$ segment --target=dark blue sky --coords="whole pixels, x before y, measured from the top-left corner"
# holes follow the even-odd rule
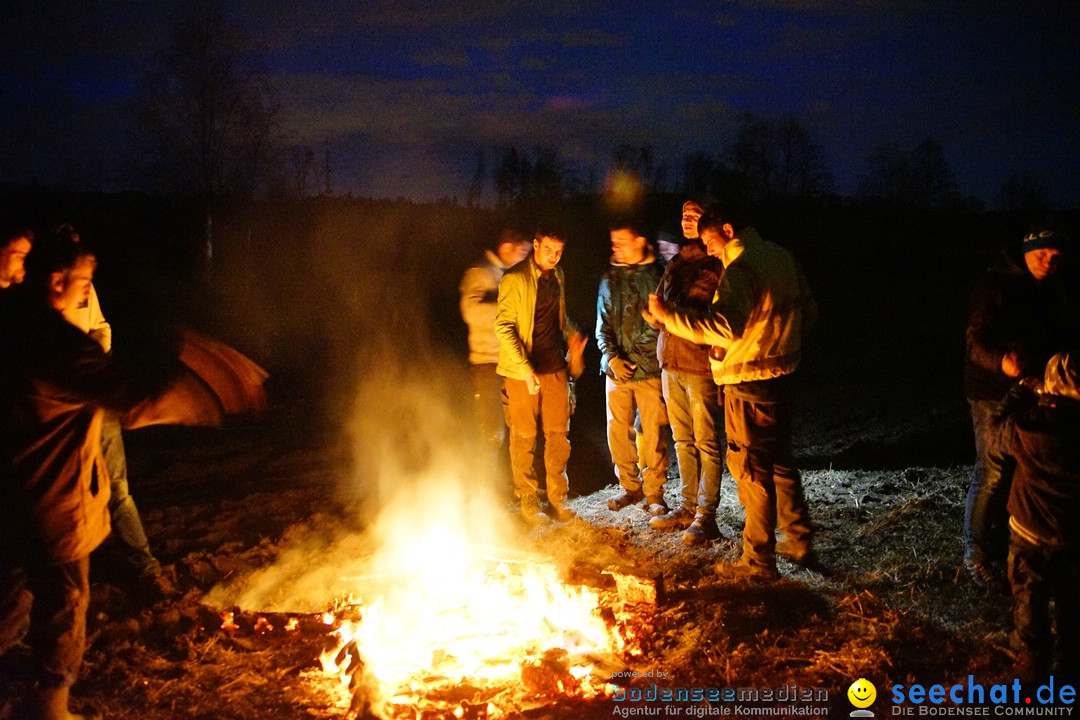
[[[241,0],[227,4],[227,15],[264,46],[285,118],[297,142],[332,150],[334,189],[376,196],[464,196],[478,147],[549,145],[576,165],[606,164],[617,144],[652,145],[659,157],[675,159],[690,151],[716,152],[730,141],[736,119],[744,109],[765,116],[797,115],[821,147],[842,192],[854,186],[873,146],[891,141],[909,149],[929,135],[941,143],[964,192],[993,201],[1004,178],[1015,170],[1042,183],[1058,202],[1080,206],[1080,14],[1075,1],[735,0],[704,2],[475,2]],[[9,0],[0,21],[0,125],[4,127],[0,183],[32,181],[111,189],[125,185],[125,139],[140,131],[125,106],[152,52],[166,44],[179,10],[168,3],[139,0]]]

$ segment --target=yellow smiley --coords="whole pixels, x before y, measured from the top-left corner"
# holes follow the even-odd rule
[[[849,700],[854,707],[862,709],[868,707],[873,704],[876,698],[876,688],[872,683],[864,678],[860,678],[850,685],[847,694]]]

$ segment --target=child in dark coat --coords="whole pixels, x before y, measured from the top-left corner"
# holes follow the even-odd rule
[[[1068,353],[1060,353],[1050,358],[1041,387],[1016,408],[1012,450],[1018,463],[1008,502],[1011,536],[1007,571],[1014,601],[1012,644],[1018,652],[1017,665],[1022,681],[1045,683],[1052,673],[1057,686],[1080,682],[1080,366],[1080,354],[1074,361]]]

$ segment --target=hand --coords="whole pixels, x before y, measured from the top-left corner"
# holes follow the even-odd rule
[[[622,382],[629,380],[632,377],[637,365],[621,358],[616,357],[609,360],[609,367],[613,375],[615,380]]]
[[[1022,372],[1018,354],[1014,352],[1008,352],[1002,357],[1001,364],[1001,369],[1004,374],[1011,378],[1016,378],[1021,376]]]
[[[668,314],[668,309],[667,304],[663,301],[654,293],[650,293],[648,304],[648,312],[652,317],[650,324],[655,323],[661,325],[665,325]]]
[[[535,372],[531,372],[526,376],[525,381],[529,394],[534,395],[538,394],[540,390],[540,382],[538,376]]]
[[[568,364],[571,377],[576,378],[580,377],[584,370],[585,365],[584,358],[584,350],[587,343],[587,339],[582,333],[575,333],[567,339],[568,351]]]

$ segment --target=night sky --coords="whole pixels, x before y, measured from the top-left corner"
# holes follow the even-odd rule
[[[464,197],[481,147],[487,150],[489,168],[499,147],[552,147],[575,166],[606,165],[616,144],[651,145],[659,158],[674,162],[692,151],[717,152],[731,141],[738,116],[746,110],[765,117],[797,116],[811,130],[842,193],[854,187],[874,146],[892,141],[909,150],[928,135],[941,143],[962,191],[993,204],[1003,180],[1014,171],[1043,185],[1056,202],[1080,207],[1080,4],[1071,1],[739,0],[704,2],[471,2],[239,0],[225,4],[228,18],[262,45],[292,141],[330,152],[333,190],[378,197]],[[142,0],[7,0],[0,16],[0,119],[3,137],[0,184],[46,183],[81,189],[126,188],[128,139],[139,132],[129,109],[137,78],[147,70],[151,54],[167,44],[180,12],[171,2]]]

